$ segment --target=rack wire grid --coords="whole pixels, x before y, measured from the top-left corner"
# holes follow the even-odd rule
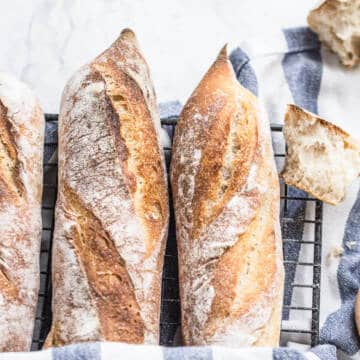
[[[298,253],[302,247],[311,247],[311,261],[303,261],[284,252],[285,278],[285,292],[301,291],[306,292],[302,295],[310,300],[309,306],[292,306],[291,302],[283,304],[283,315],[292,311],[310,312],[311,318],[308,328],[286,327],[282,326],[281,337],[286,333],[301,336],[309,345],[314,346],[319,343],[319,327],[321,259],[322,223],[322,202],[306,195],[292,196],[292,188],[281,183],[281,227],[283,239],[283,247],[290,246],[297,246]],[[54,224],[54,212],[57,190],[57,158],[56,154],[58,114],[46,114],[46,132],[45,143],[43,204],[42,209],[43,222],[40,267],[40,287],[34,332],[31,350],[40,350],[50,329],[51,323],[51,299],[52,295],[51,282],[51,253]],[[178,280],[178,264],[174,216],[170,190],[170,218],[169,231],[165,255],[162,283],[161,316],[160,321],[160,344],[168,346],[175,345],[179,334],[180,322],[180,306]],[[302,202],[304,207],[313,206],[312,219],[305,218],[304,214],[297,217],[289,217],[289,208],[292,202]],[[295,268],[307,267],[312,269],[312,283],[295,283]],[[308,240],[289,238],[294,226],[311,227],[312,239]],[[162,125],[172,139],[177,120],[177,116],[160,120]],[[282,125],[271,125],[272,137],[282,135]],[[171,148],[164,148],[167,169],[169,169],[171,154]],[[285,156],[285,150],[279,153],[275,153],[275,160],[283,160]]]

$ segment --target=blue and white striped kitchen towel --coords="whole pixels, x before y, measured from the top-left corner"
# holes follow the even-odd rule
[[[320,320],[321,330],[320,337],[322,345],[309,350],[307,337],[299,335],[295,337],[290,333],[287,337],[282,336],[282,348],[253,348],[237,349],[217,347],[187,348],[176,347],[168,348],[157,346],[141,346],[107,342],[76,345],[30,353],[0,354],[0,359],[69,360],[91,360],[150,359],[243,360],[273,360],[300,359],[317,360],[360,359],[360,342],[355,328],[353,316],[353,307],[355,295],[360,285],[360,201],[359,182],[355,182],[351,187],[345,201],[336,207],[324,205],[323,222],[323,240]],[[244,42],[232,52],[231,59],[239,81],[259,97],[265,106],[271,123],[282,123],[287,103],[295,103],[333,122],[342,127],[354,136],[360,139],[360,100],[360,69],[348,70],[339,65],[337,57],[321,47],[316,36],[307,28],[296,28],[282,31],[265,39],[254,39],[250,42]],[[310,269],[294,266],[287,269],[285,304],[294,307],[309,306],[309,296],[289,286],[292,282],[312,284],[312,274]],[[311,312],[283,310],[283,328],[311,328]],[[313,240],[313,229],[295,221],[284,237],[300,240]],[[313,210],[302,201],[292,201],[287,210],[287,217],[302,219],[310,215]],[[284,247],[288,259],[306,261],[314,255],[297,245],[292,244]],[[177,115],[181,109],[181,105],[175,102],[161,106],[162,117]],[[291,195],[307,196],[305,193],[293,189]],[[274,139],[275,150],[282,145]]]
[[[0,360],[129,360],[220,360],[317,360],[321,359],[336,360],[335,348],[327,345],[320,345],[310,351],[304,352],[292,349],[284,348],[280,348],[275,350],[270,348],[248,348],[240,349],[219,347],[215,346],[209,347],[166,347],[143,345],[129,345],[121,343],[101,342],[84,344],[72,345],[35,352],[21,353],[6,353],[0,354]]]

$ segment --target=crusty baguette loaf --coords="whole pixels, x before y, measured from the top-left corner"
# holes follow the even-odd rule
[[[179,258],[179,275],[181,302],[183,341],[185,345],[197,345],[212,344],[232,346],[276,346],[279,342],[283,288],[282,248],[279,221],[279,185],[273,155],[268,121],[255,96],[238,83],[224,47],[216,60],[193,93],[182,111],[175,133],[171,169],[171,180],[174,200]]]
[[[352,67],[360,62],[360,0],[326,0],[318,7],[310,12],[308,19],[309,27],[318,34],[320,39],[333,51],[338,54],[342,63],[348,67]]]
[[[287,145],[287,154],[281,176],[288,185],[295,186],[309,193],[315,197],[330,204],[335,205],[344,199],[347,186],[360,175],[360,144],[348,134],[338,127],[295,105],[288,105],[284,123],[284,134]]]
[[[7,351],[29,351],[33,332],[39,285],[39,264],[41,232],[42,163],[43,155],[44,125],[44,117],[37,100],[27,86],[8,74],[0,72],[0,352]]]
[[[168,223],[168,198],[164,159],[159,140],[160,121],[154,92],[147,65],[138,47],[134,33],[127,28],[108,49],[89,64],[83,67],[70,79],[63,93],[59,122],[59,183],[53,251],[53,318],[52,327],[45,346],[56,346],[78,342],[103,340],[154,344],[158,342],[162,266]]]

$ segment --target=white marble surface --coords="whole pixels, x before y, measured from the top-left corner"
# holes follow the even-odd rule
[[[305,25],[307,12],[319,2],[312,0],[291,1],[287,0],[153,0],[149,1],[119,0],[3,0],[1,6],[0,37],[1,50],[0,54],[0,69],[11,72],[32,86],[39,97],[45,112],[57,112],[62,90],[67,80],[78,67],[89,61],[108,46],[117,36],[123,27],[131,27],[137,33],[141,47],[150,65],[159,101],[178,99],[184,103],[222,46],[226,41],[233,45],[253,36],[259,37],[263,34],[280,28]]]

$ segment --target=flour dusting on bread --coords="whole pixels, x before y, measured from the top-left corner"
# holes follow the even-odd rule
[[[282,256],[278,214],[279,206],[279,186],[272,152],[269,127],[266,115],[255,97],[238,83],[224,47],[216,60],[193,93],[182,111],[175,131],[171,169],[171,177],[175,211],[178,249],[183,341],[185,345],[211,345],[242,346],[251,345],[278,346],[281,312],[283,273]]]
[[[0,246],[0,352],[9,351],[29,351],[32,339],[39,284],[39,263],[41,232],[42,161],[43,157],[44,127],[44,117],[37,100],[33,93],[26,85],[7,73],[0,72],[0,220],[1,237]]]
[[[59,189],[54,241],[54,289],[52,330],[47,340],[46,346],[56,346],[83,341],[120,341],[132,343],[157,343],[159,335],[161,276],[168,222],[168,201],[164,157],[159,138],[160,120],[148,67],[138,47],[134,33],[126,28],[110,47],[89,64],[82,67],[70,80],[65,88],[62,100],[59,122]],[[74,321],[63,316],[70,310],[76,312],[79,321]],[[67,286],[71,279],[81,285],[79,289]],[[82,328],[87,315],[89,327]],[[68,248],[73,251],[62,251]]]

